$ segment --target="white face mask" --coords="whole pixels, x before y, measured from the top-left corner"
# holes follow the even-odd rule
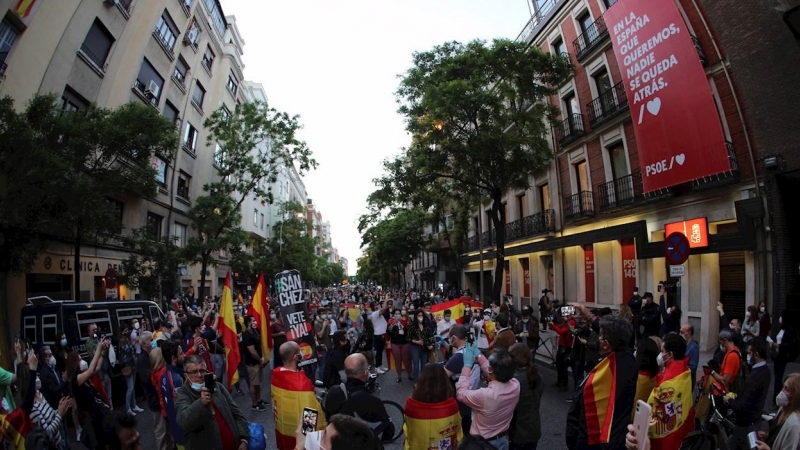
[[[140,324],[139,322],[135,322],[133,325],[134,329],[138,330],[140,328]]]
[[[56,364],[56,358],[53,356],[51,356],[48,361],[48,365],[52,368],[55,368]]]
[[[659,367],[664,367],[665,363],[663,356],[663,353],[659,353],[657,356],[657,362]]]
[[[750,312],[746,312],[745,314],[745,318],[749,318],[751,317],[751,313]]]
[[[762,313],[764,313],[766,310],[766,308],[764,307],[760,307],[759,311]]]
[[[776,397],[776,405],[780,407],[786,407],[789,403],[789,399],[783,391],[781,391]]]
[[[424,321],[424,317],[418,317],[417,320],[418,318],[418,322],[422,323]]]
[[[306,436],[304,450],[323,450],[320,444],[322,439],[321,432],[319,431],[315,431],[313,432],[309,432]]]
[[[450,322],[451,318],[449,316],[445,316],[444,319],[446,322]]]
[[[270,317],[271,320],[275,320],[276,318],[276,314],[271,314]]]
[[[721,344],[720,343],[719,349],[724,352],[725,351],[725,347]]]
[[[782,324],[782,317],[779,317],[779,324]]]
[[[35,383],[35,387],[37,391],[41,390],[41,381],[39,377],[37,376]]]

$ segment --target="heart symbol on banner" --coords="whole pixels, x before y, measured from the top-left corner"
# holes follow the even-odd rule
[[[651,114],[655,116],[659,113],[661,104],[661,101],[659,97],[654,98],[654,99],[647,102],[647,109]]]
[[[679,165],[683,165],[685,161],[685,154],[681,153],[683,154],[676,155],[675,160]]]

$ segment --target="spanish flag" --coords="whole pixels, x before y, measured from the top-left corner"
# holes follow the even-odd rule
[[[315,395],[314,388],[310,380],[303,371],[296,371],[284,370],[282,366],[273,370],[271,381],[271,394],[273,406],[273,416],[275,427],[277,449],[282,450],[293,450],[295,446],[295,434],[301,419],[303,408],[308,407],[318,411],[317,431],[327,427],[322,408]]]
[[[13,450],[25,450],[25,440],[28,433],[35,427],[29,416],[24,412],[22,408],[17,408],[8,414],[0,414],[0,448],[9,448]],[[62,438],[66,439],[66,435]]]
[[[605,358],[590,372],[583,388],[586,427],[587,431],[587,440],[589,445],[605,444],[609,442],[613,417],[616,394],[616,352],[612,352]]]
[[[272,353],[272,340],[269,307],[267,301],[265,282],[263,271],[259,276],[258,282],[252,298],[252,309],[253,315],[257,320],[259,328],[260,341],[264,359],[269,361]]]
[[[437,317],[437,321],[442,318],[446,309],[450,309],[451,313],[451,317],[456,323],[463,324],[464,315],[466,308],[478,308],[483,309],[483,303],[472,301],[471,298],[465,297],[433,305],[431,309],[432,314]]]
[[[663,372],[657,376],[658,385],[652,390],[648,402],[652,409],[648,434],[652,450],[669,450],[679,448],[688,433],[694,429],[694,407],[692,393],[691,373],[688,367],[688,357],[683,360],[675,360],[667,366]]]
[[[403,429],[405,439],[404,450],[456,449],[463,436],[463,431],[461,427],[461,416],[455,398],[451,397],[441,403],[427,403],[408,398],[405,407],[405,422]]]
[[[227,387],[229,391],[233,385],[238,382],[238,369],[241,359],[239,348],[238,337],[236,331],[236,323],[233,308],[233,299],[230,273],[228,272],[223,290],[219,312],[220,318],[218,331],[221,335],[223,344],[225,348],[225,352],[227,368]]]
[[[696,405],[695,414],[702,424],[707,420],[711,404],[708,394],[712,388],[715,381],[713,377],[710,375],[711,371],[709,366],[703,366],[704,373],[701,383],[702,388],[696,401]]]

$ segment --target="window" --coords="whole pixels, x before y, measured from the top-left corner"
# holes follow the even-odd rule
[[[219,168],[223,168],[224,161],[226,156],[224,148],[218,143],[217,142],[214,157],[214,164]]]
[[[588,171],[587,162],[584,160],[574,165],[576,185],[579,193],[581,192],[590,191],[588,175]]]
[[[156,170],[156,180],[162,187],[165,186],[166,178],[166,172],[167,162],[162,159],[158,157],[154,157],[152,161],[153,168]]]
[[[195,154],[196,148],[198,137],[198,130],[192,126],[189,122],[187,122],[183,139],[183,147],[188,150]]]
[[[158,104],[163,85],[164,80],[148,60],[144,59],[135,83],[136,90],[140,93],[154,106]]]
[[[123,225],[124,203],[112,198],[105,199],[110,203],[115,212],[115,222],[116,227],[115,228],[118,233],[122,232]]]
[[[579,24],[581,33],[585,35],[585,40],[590,41],[595,38],[588,36],[588,31],[590,27],[593,23],[593,19],[588,11],[587,11],[577,18]]]
[[[189,199],[191,176],[186,173],[187,172],[180,171],[179,176],[177,190],[177,195],[178,197],[188,201]]]
[[[89,104],[86,100],[70,87],[66,86],[61,99],[61,109],[64,111],[69,112],[88,109]]]
[[[260,229],[263,230],[264,228],[265,219],[265,215],[262,213],[260,215]]]
[[[179,116],[179,112],[177,108],[173,104],[168,101],[166,101],[164,106],[163,115],[171,120],[173,123],[177,123]]]
[[[593,77],[599,98],[604,96],[602,95],[611,90],[611,81],[607,70],[604,68],[594,74]]]
[[[88,338],[88,329],[89,325],[94,324],[97,326],[97,333],[101,336],[112,331],[111,325],[110,314],[109,310],[92,310],[88,311],[77,311],[76,314],[80,338],[82,341]],[[83,349],[85,351],[85,345]]]
[[[80,51],[99,69],[104,70],[106,61],[111,48],[115,40],[108,30],[99,19],[95,19],[81,46]]]
[[[159,40],[166,48],[171,55],[179,33],[177,27],[167,11],[165,10],[159,20],[154,33]]]
[[[517,196],[517,206],[519,215],[518,218],[521,219],[525,217],[526,217],[526,213],[525,202],[526,197],[524,193],[522,194]]]
[[[153,238],[160,238],[162,234],[162,227],[163,217],[154,213],[148,212],[147,216],[146,227],[148,234]]]
[[[191,45],[196,51],[198,46],[200,38],[201,28],[194,17],[190,23],[183,41],[186,45]]]
[[[116,314],[119,326],[122,327],[122,325],[130,325],[133,319],[140,319],[144,317],[142,308],[126,308],[124,309],[117,309]]]
[[[24,339],[31,343],[36,344],[37,343],[36,334],[36,316],[29,316],[24,318],[24,326],[23,335]]]
[[[193,94],[192,101],[198,109],[202,110],[204,97],[206,92],[202,85],[197,80]]]
[[[53,314],[54,315],[44,315],[41,317],[42,321],[42,343],[46,345],[54,345],[58,337],[57,330],[58,328],[57,315]]]
[[[567,55],[568,53],[565,45],[563,39],[560,38],[553,42],[551,47],[552,49],[552,53],[556,54],[557,55]]]
[[[603,0],[603,2],[606,8],[607,9],[614,5],[617,1],[618,0]]]
[[[238,89],[238,82],[233,74],[230,74],[228,78],[227,84],[227,88],[230,93],[235,97]]]
[[[563,130],[564,136],[568,136],[582,128],[578,128],[582,125],[582,119],[580,116],[580,108],[577,98],[573,92],[562,99],[564,106],[562,117],[564,119],[563,126]]]
[[[549,191],[549,187],[548,182],[539,186],[539,190],[540,206],[541,211],[546,211],[552,209],[551,206]]]
[[[178,222],[174,222],[174,230],[175,234],[174,235],[175,239],[174,241],[176,245],[181,248],[185,247],[187,242],[187,232],[188,228],[187,225]]]
[[[204,0],[205,5],[211,17],[214,26],[221,37],[224,35],[225,29],[227,25],[222,12],[218,6],[220,2],[213,0]]]
[[[212,69],[213,63],[215,56],[215,55],[211,49],[210,44],[207,48],[205,53],[202,59],[202,63],[205,68],[210,72]]]
[[[254,209],[254,211],[253,222],[254,226],[258,226],[259,213],[257,209]]]
[[[3,19],[0,23],[0,76],[2,76],[5,70],[6,64],[5,62],[16,40],[19,33],[10,23],[8,20]]]
[[[184,11],[187,16],[190,14],[191,7],[193,0],[179,0],[180,3]]]
[[[186,77],[188,72],[188,65],[183,58],[184,57],[179,56],[177,60],[175,68],[173,74],[173,78],[178,82],[181,87],[185,88]]]

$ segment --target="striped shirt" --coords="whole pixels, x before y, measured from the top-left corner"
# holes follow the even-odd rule
[[[37,425],[43,429],[51,442],[56,445],[60,444],[62,437],[60,432],[61,418],[53,408],[42,398],[40,402],[39,400],[34,401],[33,407],[31,413],[31,420]]]

